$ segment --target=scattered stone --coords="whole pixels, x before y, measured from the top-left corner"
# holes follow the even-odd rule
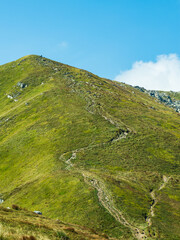
[[[7,96],[9,99],[13,99],[13,96],[12,96],[8,94]]]
[[[42,215],[42,212],[38,211],[35,211],[33,212],[39,215]]]
[[[17,84],[18,88],[19,87],[23,89],[24,88],[28,86],[24,83],[20,82],[19,82]]]
[[[4,200],[0,198],[0,203],[1,205],[4,201]]]

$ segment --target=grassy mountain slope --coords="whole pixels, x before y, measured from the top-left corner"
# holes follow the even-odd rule
[[[59,220],[54,220],[46,218],[32,212],[22,209],[17,206],[13,205],[16,209],[9,209],[0,207],[1,233],[0,238],[2,240],[31,240],[44,239],[49,240],[47,239],[56,240],[71,240],[69,239],[80,240],[85,239],[89,240],[93,239],[100,240],[104,240],[109,238],[104,234],[99,234],[93,230],[85,227],[72,224],[63,223]]]
[[[10,63],[0,66],[0,198],[4,199],[3,207],[17,204],[32,210],[41,210],[46,217],[57,218],[63,221],[90,227],[98,231],[119,239],[178,239],[180,235],[177,224],[179,219],[178,210],[179,192],[177,191],[179,182],[179,150],[180,124],[179,115],[169,108],[157,102],[149,96],[127,85],[100,78],[86,71],[55,62],[39,56],[31,55]]]

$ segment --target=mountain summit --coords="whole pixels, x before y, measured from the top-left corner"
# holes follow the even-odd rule
[[[40,56],[30,55],[13,62],[0,66],[0,186],[0,195],[2,206],[7,207],[15,204],[32,211],[42,211],[44,216],[73,224],[82,225],[104,234],[104,239],[180,239],[180,232],[178,227],[179,217],[178,213],[180,196],[178,191],[180,119],[179,114],[172,109],[156,101],[156,99],[128,85],[99,77],[89,72],[56,62]],[[2,225],[4,220],[1,216],[0,221]],[[88,239],[82,236],[78,239]]]

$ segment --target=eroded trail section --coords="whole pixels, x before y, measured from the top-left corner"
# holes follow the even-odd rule
[[[60,158],[62,161],[63,159],[67,166],[66,169],[69,170],[73,168],[78,172],[81,173],[84,178],[84,180],[87,184],[92,186],[93,188],[97,190],[97,194],[99,201],[101,204],[115,219],[117,221],[126,227],[129,228],[132,233],[132,234],[136,239],[141,240],[147,239],[147,237],[145,234],[144,230],[139,229],[131,224],[124,216],[122,212],[115,206],[113,199],[110,193],[107,189],[105,185],[102,180],[101,180],[94,174],[87,171],[76,168],[75,164],[72,161],[76,159],[78,151],[79,152],[84,151],[89,149],[95,147],[99,146],[101,144],[96,144],[98,145],[93,145],[86,147],[74,150],[71,155],[66,161],[65,156],[65,154],[61,155]],[[126,137],[126,134],[123,133],[121,137],[117,136],[117,142],[122,137]],[[102,144],[106,144],[108,143],[104,143]]]
[[[116,220],[117,221],[126,227],[129,228],[132,233],[136,239],[141,240],[147,239],[147,237],[144,232],[144,231],[137,228],[127,221],[122,212],[118,209],[116,207],[111,196],[107,190],[103,182],[96,178],[94,177],[96,176],[91,173],[86,171],[81,171],[82,174],[86,183],[94,187],[97,191],[97,193],[99,201],[102,205]]]
[[[151,191],[150,195],[152,200],[152,203],[150,209],[148,218],[146,220],[148,224],[148,226],[151,226],[152,224],[152,217],[156,216],[155,215],[155,207],[158,202],[158,196],[156,196],[158,192],[162,190],[167,184],[171,177],[166,177],[164,174],[163,178],[163,182],[157,190],[155,190]]]
[[[61,157],[67,165],[66,169],[69,170],[72,168],[78,172],[81,173],[84,178],[84,181],[95,189],[97,190],[97,194],[99,201],[104,208],[114,217],[114,219],[126,227],[129,228],[135,238],[139,240],[143,240],[148,239],[147,235],[146,235],[144,230],[138,228],[129,222],[121,210],[117,208],[112,197],[110,192],[106,187],[102,179],[101,179],[93,173],[80,169],[78,169],[74,163],[72,161],[76,159],[77,155],[78,152],[90,150],[91,148],[99,146],[105,144],[107,144],[107,142],[99,144],[98,144],[85,147],[72,151],[71,157],[69,157],[66,161],[65,156],[65,154],[61,155]],[[150,193],[152,200],[152,205],[151,205],[148,218],[146,220],[149,227],[152,225],[152,219],[155,215],[155,207],[158,202],[158,192],[165,188],[167,184],[170,179],[170,177],[163,176],[163,181],[161,185],[160,185],[158,189],[154,190]],[[127,135],[123,133],[119,138],[119,135],[113,139],[117,139],[117,141],[126,136]],[[113,143],[114,140],[111,142]]]
[[[101,204],[115,219],[117,221],[126,227],[129,228],[132,233],[132,234],[136,239],[141,240],[147,239],[147,237],[145,234],[144,230],[141,230],[134,226],[129,222],[127,220],[124,216],[122,212],[115,206],[113,199],[102,180],[101,180],[94,174],[84,170],[80,169],[78,169],[74,163],[72,161],[76,159],[78,151],[79,152],[84,151],[89,149],[95,147],[99,146],[101,144],[96,144],[98,145],[93,145],[86,147],[74,150],[69,158],[66,160],[65,156],[67,153],[61,155],[60,158],[62,160],[66,163],[66,170],[69,170],[73,168],[75,170],[80,173],[81,173],[84,178],[84,180],[87,184],[92,186],[93,188],[97,190],[97,194],[99,201]],[[118,135],[118,140],[121,139]],[[124,132],[122,136],[123,138],[124,136]],[[104,143],[102,144],[106,144],[108,143]]]

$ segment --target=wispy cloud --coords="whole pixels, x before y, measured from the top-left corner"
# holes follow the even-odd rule
[[[125,82],[125,83],[133,85],[133,86],[138,85],[145,88],[153,90],[161,90],[170,91],[168,90],[176,91],[180,91],[180,58],[175,54],[171,54],[167,55],[161,55],[157,57],[156,62],[149,61],[149,62],[138,61],[133,64],[131,69],[120,73],[115,79],[117,81]]]
[[[66,49],[68,46],[68,42],[64,41],[62,41],[62,42],[58,44],[58,47],[62,49]]]

